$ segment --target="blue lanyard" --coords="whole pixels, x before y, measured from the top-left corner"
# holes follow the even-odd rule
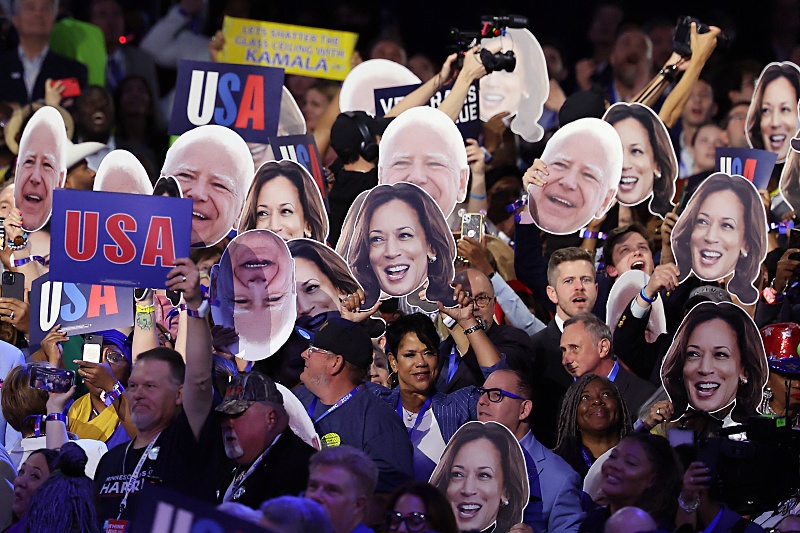
[[[703,531],[703,533],[709,533],[713,532],[721,520],[724,509],[721,506],[720,510],[712,521]]]
[[[608,380],[612,382],[614,382],[617,376],[620,367],[618,361],[615,360],[614,365],[611,371],[608,376]]]
[[[456,351],[457,349],[455,343],[451,350],[449,358],[448,367],[448,372],[447,379],[446,383],[449,383],[452,379],[457,369],[457,358]]]
[[[424,415],[429,408],[430,407],[432,398],[428,398],[424,403],[416,417],[415,422],[412,428],[407,428],[410,437],[413,432],[417,430],[423,419]],[[402,401],[399,397],[396,409],[398,414],[402,420],[403,414]]]
[[[322,415],[315,419],[314,418],[313,414],[316,408],[319,398],[315,397],[308,409],[309,417],[313,420],[315,425],[319,423],[321,420],[346,403],[358,392],[364,387],[363,383],[357,386],[325,411]]]
[[[592,465],[594,461],[591,458],[587,452],[585,446],[581,446],[581,452],[584,461],[587,466],[587,467],[591,468]]]

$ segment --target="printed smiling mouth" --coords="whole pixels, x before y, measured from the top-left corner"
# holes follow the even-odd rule
[[[776,144],[782,144],[785,140],[787,135],[783,134],[779,134],[777,135],[770,135],[769,139],[771,143]]]
[[[478,504],[472,503],[462,503],[457,506],[458,511],[460,516],[467,518],[474,518],[479,511],[481,510],[482,506]]]
[[[391,280],[398,280],[403,278],[409,269],[409,265],[391,265],[383,269],[390,281]]]
[[[265,267],[270,265],[273,263],[270,261],[265,259],[263,260],[257,260],[247,261],[242,263],[242,267],[246,268],[250,268],[257,269]]]
[[[24,199],[28,202],[35,203],[42,201],[40,196],[36,195],[25,195]]]
[[[720,383],[704,382],[699,383],[695,384],[695,388],[701,396],[712,396],[720,387]]]
[[[558,206],[568,208],[574,208],[575,206],[574,204],[566,200],[559,197],[550,195],[546,195],[546,198],[552,203]]]
[[[208,217],[196,211],[193,211],[192,213],[193,217],[198,218],[201,220],[207,220],[208,218]]]
[[[701,261],[705,264],[711,264],[715,263],[722,257],[722,253],[718,251],[710,250],[700,250],[700,257]]]
[[[502,101],[505,97],[501,94],[496,94],[492,93],[494,94],[483,94],[482,96],[485,101],[490,103],[494,103]]]
[[[638,177],[630,176],[623,176],[620,181],[620,185],[622,186],[629,187],[633,187],[637,182],[638,184],[639,179]]]

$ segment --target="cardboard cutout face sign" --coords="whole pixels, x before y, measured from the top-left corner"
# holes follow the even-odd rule
[[[544,103],[549,95],[549,85],[545,58],[540,44],[529,30],[521,28],[507,28],[505,36],[481,40],[481,46],[495,53],[513,51],[516,57],[516,67],[512,72],[496,71],[488,74],[480,80],[480,119],[485,122],[502,111],[510,113],[505,124],[510,124],[511,130],[529,142],[540,141],[544,132],[542,127],[537,122],[542,115]]]
[[[454,275],[455,243],[441,210],[427,193],[416,185],[402,182],[394,185],[379,185],[368,193],[355,219],[353,235],[345,258],[354,276],[365,290],[365,307],[372,307],[383,294],[384,298],[405,296],[420,291],[427,283],[426,296],[427,301],[451,302],[453,293],[450,283]]]
[[[782,172],[779,186],[781,193],[789,205],[796,211],[800,208],[800,138],[796,135],[791,141],[791,147],[788,153]]]
[[[153,194],[153,187],[145,169],[136,157],[131,153],[125,150],[114,150],[103,159],[96,174],[93,189],[96,191],[126,193],[149,195]]]
[[[342,312],[341,300],[347,296],[356,292],[360,287],[354,278],[348,265],[342,257],[326,245],[317,241],[309,239],[294,239],[288,242],[289,250],[295,262],[295,268],[297,288],[297,311],[298,317],[307,316],[315,316],[321,313],[333,311]]]
[[[674,207],[671,201],[675,193],[675,183],[678,173],[677,159],[665,125],[649,107],[639,104],[629,104],[621,102],[610,107],[602,119],[614,126],[621,140],[623,149],[623,158],[622,173],[617,192],[617,199],[621,205],[636,206],[650,198],[650,212],[662,217]]]
[[[236,223],[253,177],[253,164],[247,145],[239,135],[230,129],[216,125],[206,125],[190,130],[177,139],[167,153],[160,176],[175,176],[181,186],[184,196],[193,200],[192,246],[205,247],[214,245],[227,235]]]
[[[763,149],[777,154],[777,162],[782,163],[786,158],[790,148],[790,141],[800,125],[798,114],[798,100],[800,100],[800,68],[792,62],[773,62],[766,66],[759,77],[747,115],[746,126],[746,134],[748,145],[752,148]]]
[[[675,408],[676,419],[684,414],[688,408],[709,413],[716,413],[718,418],[725,418],[727,409],[735,403],[733,413],[734,419],[756,414],[769,373],[762,339],[754,323],[744,310],[734,304],[725,302],[721,303],[704,302],[693,307],[683,320],[662,363],[661,375],[663,384]]]
[[[66,150],[67,139],[64,121],[60,113],[54,108],[46,106],[35,112],[24,129],[19,144],[19,152],[16,169],[15,205],[22,213],[23,229],[30,232],[42,228],[51,217],[53,193],[55,188],[62,187],[66,176]]]
[[[238,347],[233,347],[232,352],[245,360],[260,360],[271,356],[290,336],[297,314],[297,307],[294,263],[285,242],[273,232],[266,230],[252,230],[240,234],[231,241],[223,254],[219,264],[213,268],[211,277],[213,298],[219,301],[219,306],[212,308],[214,323],[236,329],[239,337]]]
[[[446,496],[452,507],[460,531],[483,531],[496,523],[495,531],[508,531],[522,520],[524,508],[531,497],[525,458],[519,443],[512,432],[497,422],[480,422],[472,421],[465,424],[455,433],[447,445],[438,464],[431,477],[430,483]]]
[[[594,218],[600,217],[608,211],[616,194],[621,175],[623,158],[622,147],[619,136],[613,127],[600,119],[584,118],[570,123],[558,130],[545,147],[541,160],[546,164],[549,175],[543,177],[547,183],[541,187],[531,184],[528,188],[529,200],[528,209],[536,225],[543,230],[555,234],[570,234],[585,226]]]
[[[716,173],[707,178],[695,191],[677,222],[671,235],[671,245],[676,264],[680,270],[679,281],[685,280],[691,272],[704,281],[718,281],[733,273],[733,278],[728,282],[727,290],[738,297],[745,305],[755,303],[759,293],[753,284],[760,273],[760,266],[767,253],[767,227],[765,210],[758,192],[750,181],[741,176]]]
[[[340,112],[353,111],[364,111],[374,117],[376,114],[373,90],[383,88],[417,84],[421,83],[420,79],[405,67],[393,61],[382,59],[372,59],[359,64],[349,72],[342,85],[339,100]]]
[[[402,113],[388,125],[381,139],[378,166],[379,184],[391,184],[402,182],[414,183],[426,191],[440,207],[445,216],[450,216],[457,202],[463,202],[466,196],[469,168],[464,141],[457,127],[449,117],[439,110],[423,106],[410,109]]]
[[[239,225],[240,232],[256,229],[269,229],[285,240],[306,237],[322,242],[326,241],[329,230],[328,218],[320,192],[313,178],[303,166],[291,160],[267,161],[258,170],[251,184]]]
[[[619,276],[614,283],[608,297],[606,315],[606,323],[611,331],[613,333],[625,309],[630,306],[632,300],[648,282],[650,278],[648,274],[640,270],[630,270]],[[647,342],[654,343],[659,335],[667,332],[666,318],[662,299],[658,299],[651,304],[651,310],[648,317],[648,322],[645,334]]]

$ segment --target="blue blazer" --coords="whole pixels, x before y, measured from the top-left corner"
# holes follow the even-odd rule
[[[581,506],[581,497],[582,483],[579,475],[560,457],[537,441],[530,431],[520,442],[521,446],[535,462],[542,495],[543,514],[541,522],[547,525],[545,532],[577,532],[585,516]]]
[[[465,423],[472,420],[477,420],[477,400],[470,396],[474,387],[465,387],[455,392],[448,394],[438,392],[433,395],[431,402],[431,408],[441,431],[445,443],[449,442],[454,433]],[[395,411],[400,397],[399,387],[391,389],[367,381],[368,388],[387,403]]]

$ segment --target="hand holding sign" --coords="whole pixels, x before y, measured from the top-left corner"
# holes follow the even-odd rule
[[[183,299],[189,309],[196,310],[203,302],[203,298],[199,283],[199,271],[196,264],[188,257],[174,259],[175,266],[167,275],[166,288],[169,290],[183,293]]]
[[[52,328],[41,342],[41,349],[48,361],[54,368],[61,368],[61,358],[63,351],[61,344],[62,342],[66,342],[68,339],[67,333],[61,329],[61,324],[58,324]]]

